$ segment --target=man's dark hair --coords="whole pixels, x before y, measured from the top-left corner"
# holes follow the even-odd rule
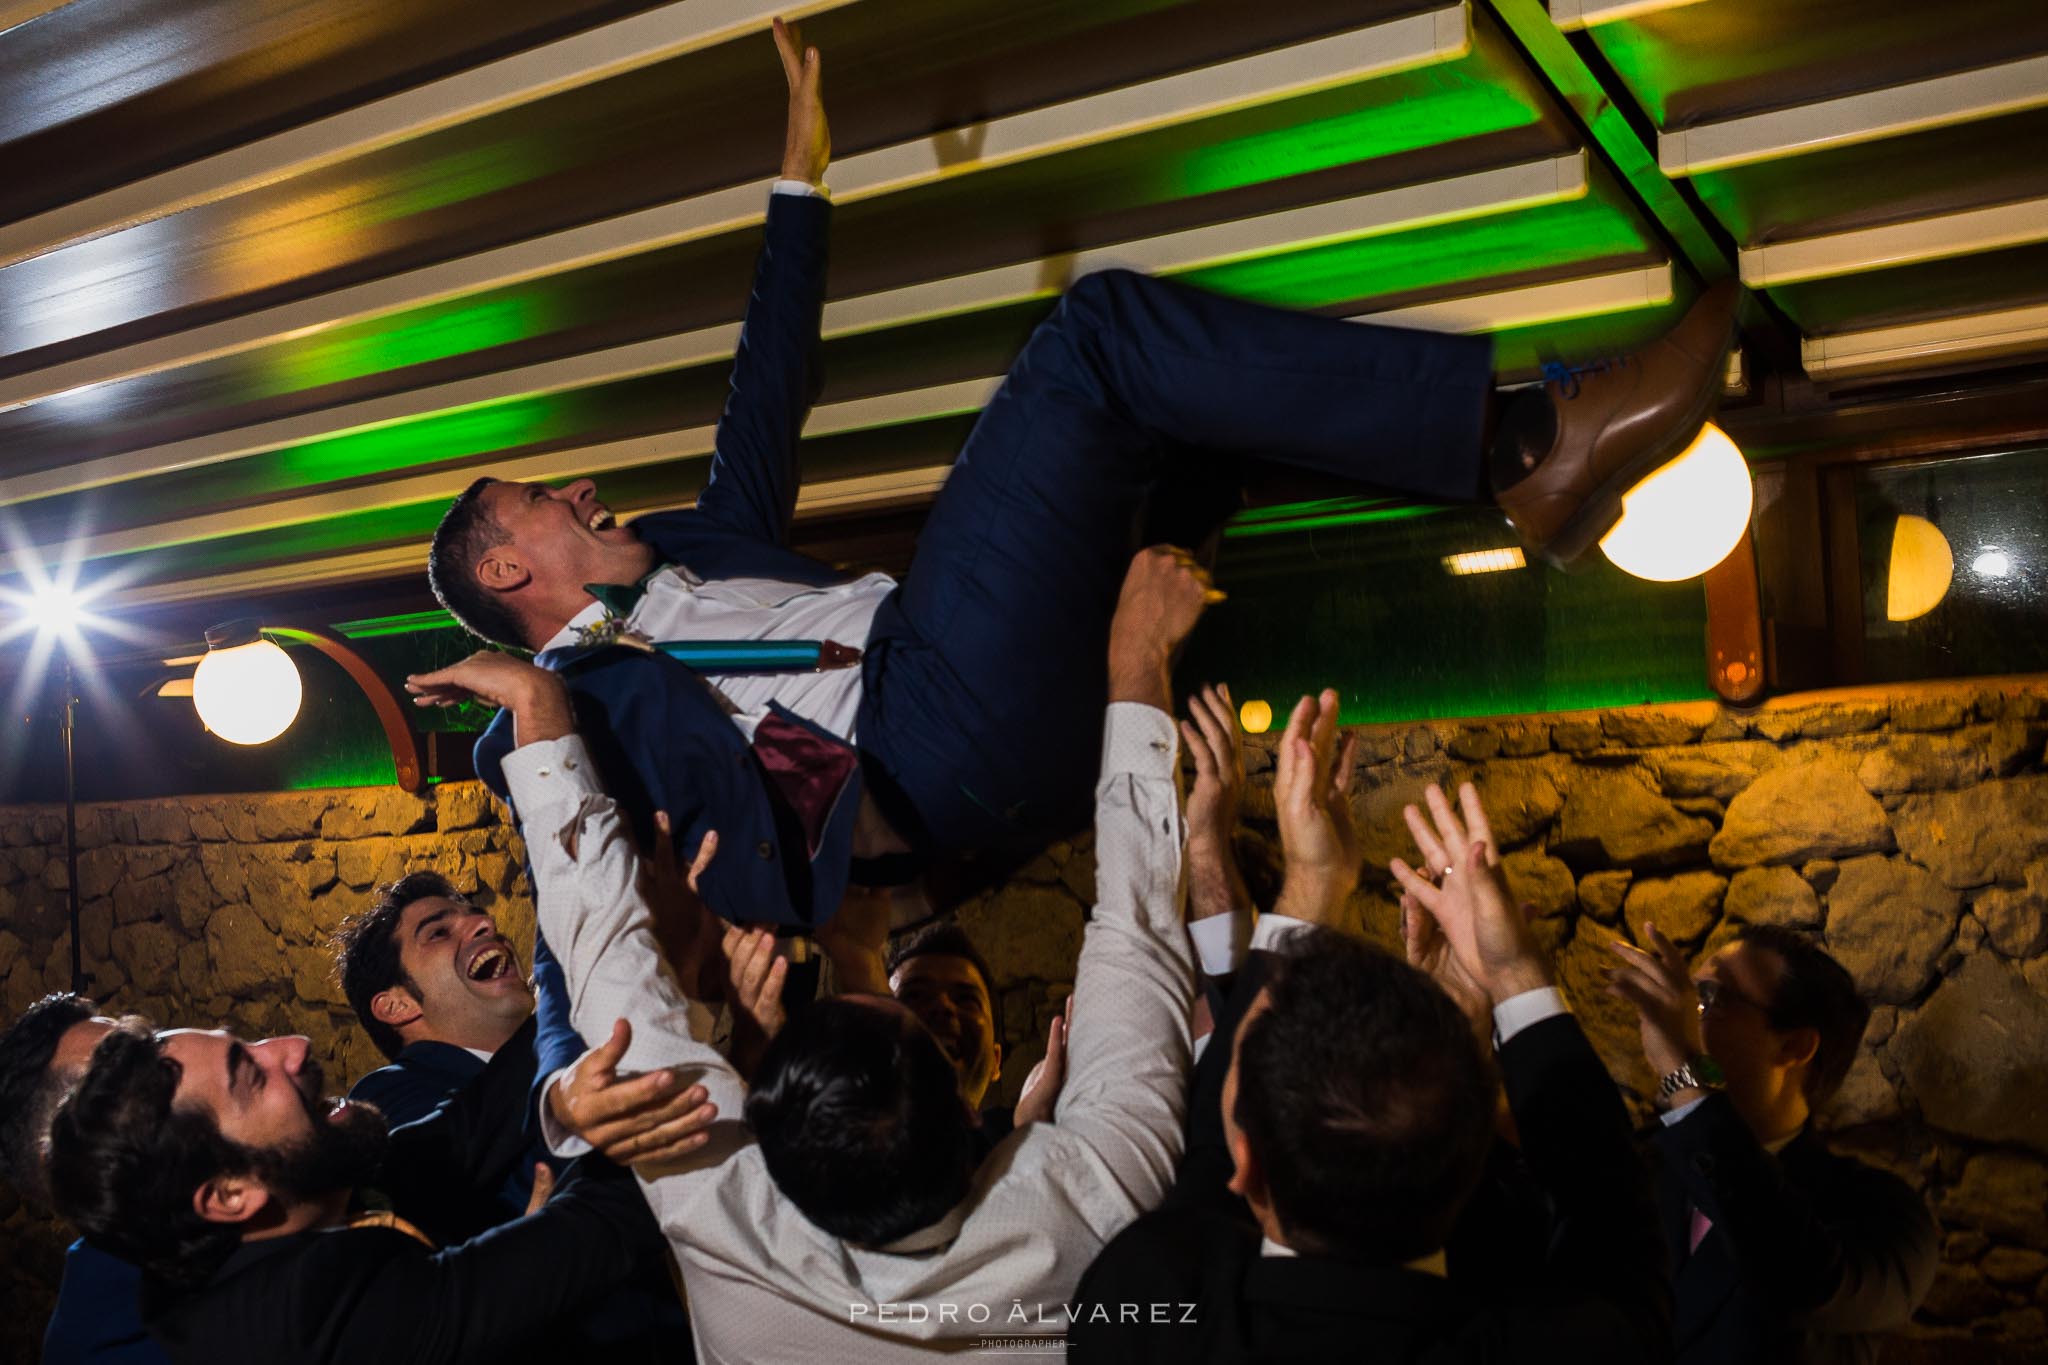
[[[477,577],[476,566],[486,552],[509,541],[511,537],[485,507],[481,498],[485,489],[497,480],[485,476],[471,483],[454,501],[436,528],[429,550],[428,571],[430,586],[438,600],[462,626],[488,642],[524,648],[522,624],[507,604]]]
[[[1735,941],[1767,950],[1776,956],[1782,966],[1765,1014],[1773,1030],[1815,1029],[1820,1041],[1804,1077],[1803,1090],[1810,1108],[1821,1108],[1838,1092],[1853,1064],[1871,1013],[1848,971],[1809,937],[1779,925],[1744,925]]]
[[[1442,1247],[1480,1176],[1491,1142],[1497,1084],[1493,1068],[1459,1009],[1427,976],[1374,946],[1335,932],[1319,930],[1299,936],[1274,963],[1265,987],[1271,1006],[1249,1022],[1238,1038],[1236,1119],[1266,1179],[1279,1223],[1297,1250],[1376,1263],[1407,1262]]]
[[[433,871],[415,871],[377,889],[367,910],[343,920],[331,937],[335,977],[370,1039],[387,1058],[395,1058],[405,1045],[397,1030],[373,1017],[372,1002],[379,993],[400,986],[417,996],[420,990],[403,968],[397,931],[404,911],[413,902],[432,897],[466,900],[447,878]]]
[[[58,993],[38,999],[0,1038],[0,1174],[27,1200],[40,1207],[50,1206],[51,1197],[46,1166],[46,1144],[53,1115],[83,1070],[60,1071],[52,1065],[61,1040],[72,1027],[93,1017],[98,1009],[92,1000],[70,993]]]
[[[966,961],[979,975],[990,1000],[992,1031],[998,1041],[1002,1040],[1001,1002],[993,972],[964,929],[954,922],[947,921],[931,925],[910,935],[890,950],[886,973],[891,979],[908,962],[920,957],[933,956],[953,957]]]
[[[57,1111],[51,1127],[49,1173],[55,1209],[92,1242],[178,1285],[203,1284],[241,1241],[241,1228],[203,1219],[194,1208],[193,1192],[209,1178],[254,1170],[254,1155],[222,1135],[210,1115],[173,1104],[181,1073],[178,1062],[164,1055],[146,1020],[126,1018],[97,1045],[83,1078]]]
[[[976,1167],[972,1124],[959,1095],[955,1067],[929,1032],[900,1006],[843,997],[818,1002],[788,1022],[763,1057],[744,1113],[776,1185],[812,1223],[836,1237],[866,1245],[882,1245],[936,1222],[966,1197]]]

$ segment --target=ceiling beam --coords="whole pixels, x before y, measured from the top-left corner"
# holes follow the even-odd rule
[[[1756,289],[1966,255],[2048,240],[2048,196],[2025,201],[1837,233],[1771,242],[1743,248],[1739,256],[1743,282]]]
[[[1802,341],[1802,359],[1807,373],[1817,379],[1833,379],[1883,373],[1894,373],[2048,351],[2048,303],[1811,338]]]
[[[1685,7],[1701,0],[1547,0],[1548,11],[1557,28],[1567,32],[1636,18],[1640,16]]]
[[[92,536],[53,545],[17,549],[0,557],[0,574],[19,573],[28,563],[97,558],[320,521],[332,517],[453,497],[480,473],[515,481],[551,480],[706,457],[712,452],[715,426],[698,427],[534,455],[494,464],[482,463]],[[1672,268],[1662,265],[1353,315],[1353,321],[1443,331],[1492,331],[1657,306],[1673,298]],[[813,437],[978,411],[1002,381],[998,375],[821,406],[814,410],[804,435]],[[799,501],[800,510],[851,505],[846,488],[885,488],[895,498],[905,486],[892,475],[877,483],[858,480],[809,489]],[[266,588],[322,581],[324,559],[299,559],[273,566],[276,577],[262,580]],[[155,584],[127,590],[130,603],[154,602]],[[189,582],[161,585],[190,601]],[[426,545],[413,545],[413,564],[424,565]]]
[[[1667,175],[1686,176],[1871,141],[2048,106],[2048,54],[1858,94],[1664,132],[1658,138],[1658,161]]]
[[[0,34],[64,7],[70,0],[0,0]]]
[[[1589,191],[1585,155],[1574,153],[1053,256],[830,302],[821,319],[825,337],[839,337],[1052,296],[1081,275],[1113,266],[1170,274],[1582,198]],[[731,322],[141,449],[0,480],[0,506],[214,464],[304,442],[350,434],[498,401],[543,395],[731,358],[741,324]]]
[[[793,19],[847,6],[855,0],[683,0],[362,105],[0,227],[0,268],[41,254],[70,242],[131,227],[321,169],[411,140],[765,30],[778,14]]]
[[[829,174],[836,201],[847,202],[896,193],[951,177],[1046,156],[1450,60],[1471,51],[1470,11],[1460,4],[988,121],[971,124],[837,161]],[[765,188],[750,182],[228,319],[0,380],[0,411],[82,387],[154,373],[244,352],[288,336],[298,338],[352,323],[759,225],[765,217]]]

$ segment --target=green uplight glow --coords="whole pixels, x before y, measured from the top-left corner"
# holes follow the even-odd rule
[[[1251,510],[1237,515],[1224,529],[1224,539],[1240,539],[1344,526],[1355,526],[1425,517],[1447,510],[1442,507],[1371,498],[1337,498]]]
[[[1514,272],[1533,271],[1645,251],[1649,247],[1634,219],[1593,194],[1584,198],[1530,209],[1234,263],[1189,273],[1184,278],[1204,287],[1285,307],[1317,308],[1352,299],[1389,296],[1456,285]]]
[[[1487,79],[1483,65],[1469,60],[1343,90],[1337,97],[1351,104],[1368,97],[1372,104],[1222,141],[1189,152],[1171,172],[1175,197],[1192,197],[1438,145],[1459,139],[1528,126],[1538,121],[1540,114],[1509,86]],[[1334,102],[1330,95],[1311,98],[1324,104]]]
[[[288,394],[487,349],[543,335],[558,325],[557,305],[540,286],[527,286],[474,298],[452,300],[359,325],[347,327],[260,353],[263,367],[253,385],[253,398]]]
[[[410,635],[429,630],[458,628],[448,611],[437,609],[338,623],[332,629],[347,639],[363,639]]]
[[[374,191],[361,209],[368,225],[399,220],[447,206],[479,199],[501,190],[528,183],[561,169],[559,157],[542,158],[538,153],[559,150],[543,146],[538,139],[528,138],[509,142],[497,141],[442,156],[380,176]]]
[[[438,463],[573,436],[590,416],[588,406],[574,394],[548,394],[456,410],[351,433],[282,450],[263,463],[262,476],[282,487],[296,487]]]

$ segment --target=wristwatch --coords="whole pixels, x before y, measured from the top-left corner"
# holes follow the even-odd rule
[[[1709,1055],[1701,1054],[1690,1059],[1662,1077],[1658,1083],[1657,1096],[1660,1103],[1669,1101],[1674,1094],[1686,1089],[1719,1090],[1725,1086],[1725,1073]]]

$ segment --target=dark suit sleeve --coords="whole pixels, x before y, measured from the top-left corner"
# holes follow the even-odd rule
[[[1651,1180],[1635,1148],[1628,1114],[1611,1080],[1573,1017],[1561,1014],[1521,1030],[1500,1049],[1500,1066],[1529,1169],[1554,1204],[1556,1227],[1549,1257],[1521,1284],[1489,1286],[1509,1301],[1474,1330],[1483,1347],[1472,1352],[1469,1337],[1459,1358],[1655,1361],[1671,1354],[1671,1299]]]
[[[446,1083],[438,1079],[421,1075],[403,1066],[390,1065],[364,1075],[349,1091],[349,1098],[375,1105],[385,1116],[388,1125],[394,1128],[416,1122],[427,1117],[447,1099],[449,1091]]]
[[[1163,1205],[1175,1208],[1200,1207],[1222,1210],[1237,1208],[1238,1199],[1227,1188],[1233,1169],[1223,1126],[1222,1097],[1238,1027],[1266,982],[1269,954],[1253,951],[1232,979],[1227,992],[1210,994],[1214,1027],[1194,1072],[1189,1092],[1186,1148],[1177,1181]]]
[[[1809,1328],[1825,1331],[1880,1331],[1904,1326],[1929,1288],[1940,1260],[1935,1226],[1922,1201],[1898,1178],[1843,1158],[1833,1161],[1825,1194],[1790,1180],[1785,1163],[1760,1145],[1725,1094],[1709,1096],[1686,1116],[1657,1135],[1671,1171],[1722,1236],[1748,1292]]]
[[[534,1081],[533,1020],[529,1020],[498,1052],[475,1080],[458,1088],[425,1119],[393,1129],[378,1186],[390,1199],[395,1211],[442,1241],[450,1240],[450,1227],[466,1229],[476,1192],[496,1191],[532,1153],[524,1122]]]
[[[335,1234],[310,1255],[292,1290],[302,1301],[288,1319],[303,1340],[269,1358],[331,1362],[376,1362],[380,1365],[463,1365],[515,1358],[564,1317],[629,1277],[636,1259],[657,1246],[658,1231],[631,1176],[599,1159],[574,1164],[545,1208],[435,1254],[400,1233],[380,1230]]]
[[[825,278],[830,205],[820,197],[772,192],[763,245],[734,362],[730,392],[717,429],[709,479],[697,502],[698,513],[735,531],[781,546],[787,541],[799,483],[797,449],[801,428],[822,383],[818,355]]]

